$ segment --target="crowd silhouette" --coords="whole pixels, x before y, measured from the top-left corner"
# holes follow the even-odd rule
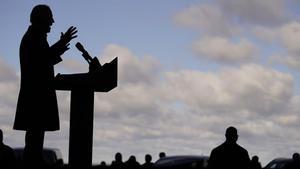
[[[131,155],[127,161],[123,162],[122,158],[122,154],[119,152],[115,154],[115,161],[114,159],[111,163],[110,168],[115,169],[127,169],[136,168],[145,169],[149,169],[153,168],[154,163],[152,161],[152,156],[150,154],[146,154],[145,157],[145,162],[142,164],[141,164],[137,161],[135,156],[133,155]],[[108,168],[108,167],[105,162],[102,161],[99,167],[100,168]]]
[[[252,156],[251,161],[250,159],[247,150],[242,147],[236,143],[238,139],[237,129],[231,126],[227,128],[225,136],[226,138],[225,142],[219,146],[213,149],[209,157],[208,164],[207,166],[199,165],[191,166],[191,168],[196,169],[256,169],[261,169],[263,168],[261,164],[257,155]],[[123,161],[123,157],[121,153],[117,152],[114,157],[114,160],[109,163],[102,161],[97,165],[90,166],[90,168],[107,169],[162,169],[154,164],[156,163],[152,161],[152,157],[150,154],[146,154],[144,158],[144,162],[141,163],[137,161],[135,155],[131,155],[127,160]],[[0,128],[0,169],[21,168],[28,168],[28,164],[25,163],[19,159],[17,159],[14,150],[9,146],[3,143],[3,133]],[[291,158],[291,162],[280,169],[300,169],[300,157],[299,153],[294,153]],[[66,165],[54,166],[50,166],[44,165],[43,168],[70,168],[67,163]],[[158,160],[163,159],[167,157],[165,152],[160,152],[158,155]],[[39,163],[37,160],[36,162],[38,165]]]
[[[256,156],[253,156],[251,160],[249,165],[251,166],[248,168],[255,169],[261,169],[262,167],[260,162],[259,161],[259,157],[255,155]]]

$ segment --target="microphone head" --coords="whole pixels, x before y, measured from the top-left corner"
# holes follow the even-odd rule
[[[86,50],[84,49],[83,45],[79,42],[77,42],[76,45],[75,45],[78,50],[82,52]]]

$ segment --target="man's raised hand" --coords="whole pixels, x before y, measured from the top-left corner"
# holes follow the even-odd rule
[[[76,28],[77,27],[71,26],[65,33],[61,32],[61,36],[60,39],[65,45],[67,44],[73,39],[77,37],[76,33],[78,32]]]

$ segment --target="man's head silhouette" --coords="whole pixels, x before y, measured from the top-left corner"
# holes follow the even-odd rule
[[[152,156],[149,154],[147,154],[146,153],[145,158],[146,163],[150,163],[152,160]]]
[[[292,157],[293,160],[296,161],[300,161],[300,154],[298,153],[294,153]]]
[[[237,129],[235,127],[231,126],[227,128],[226,131],[225,138],[226,136],[226,142],[231,143],[235,143],[238,139]]]
[[[259,161],[259,157],[255,155],[255,156],[252,157],[252,161],[258,163]]]
[[[161,158],[166,157],[166,156],[165,152],[160,152],[159,154],[159,158]]]
[[[115,154],[115,160],[119,162],[123,161],[122,160],[122,154],[118,152],[118,153]]]
[[[33,25],[38,28],[44,33],[46,33],[50,32],[50,27],[54,22],[54,21],[53,17],[52,12],[49,6],[45,5],[36,5],[32,10],[30,17],[30,21],[32,24]]]

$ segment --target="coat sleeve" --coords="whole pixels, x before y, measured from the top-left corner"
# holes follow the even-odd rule
[[[52,61],[53,65],[54,65],[62,61],[62,58],[60,56],[66,51],[65,47],[66,49],[66,45],[60,40],[58,41],[50,47],[51,54],[53,57],[52,56]]]

